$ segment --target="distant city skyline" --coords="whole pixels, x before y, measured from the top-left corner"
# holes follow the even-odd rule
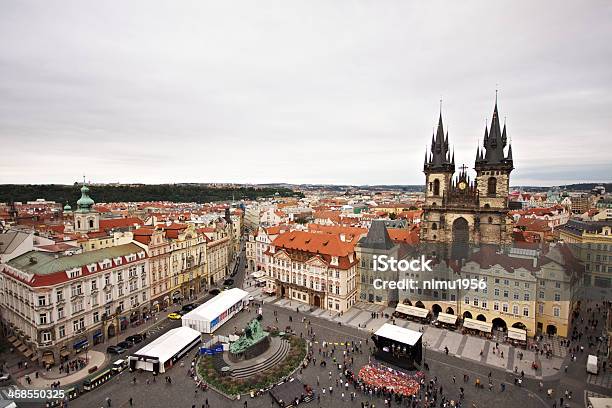
[[[319,2],[182,2],[169,7],[163,2],[96,3],[60,1],[51,3],[2,0],[0,24],[0,184],[70,184],[85,177],[95,183],[263,183],[378,185],[424,185],[423,158],[441,109],[457,164],[473,167],[476,151],[491,120],[496,88],[499,92],[499,111],[512,142],[515,168],[510,185],[549,186],[586,182],[612,182],[612,92],[612,48],[605,39],[612,37],[612,3],[603,1],[581,3],[537,2]]]

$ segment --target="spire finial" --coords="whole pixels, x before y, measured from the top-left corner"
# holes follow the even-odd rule
[[[495,103],[497,106],[498,94],[498,85],[496,82],[495,97]]]
[[[83,175],[83,185],[87,184],[86,183],[86,177],[84,173]]]

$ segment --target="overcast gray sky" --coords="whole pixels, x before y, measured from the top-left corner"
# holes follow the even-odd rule
[[[490,119],[498,86],[500,117],[506,117],[516,166],[510,183],[544,185],[584,181],[612,181],[612,23],[611,1],[285,1],[51,1],[0,1],[0,183],[71,183],[85,175],[93,182],[269,182],[379,184],[423,184],[423,154],[437,120],[441,96],[444,121],[459,164],[473,165],[476,148]]]

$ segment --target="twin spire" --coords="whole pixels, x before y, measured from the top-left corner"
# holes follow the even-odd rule
[[[496,94],[495,105],[490,127],[485,126],[485,131],[483,144],[482,148],[478,145],[476,155],[476,166],[481,167],[491,165],[513,168],[512,146],[508,146],[507,155],[504,148],[508,145],[506,126],[505,122],[502,129],[500,125],[497,103],[497,92]],[[450,171],[454,172],[455,166],[454,151],[450,153],[448,138],[448,131],[444,133],[441,110],[440,113],[437,130],[432,136],[430,151],[428,152],[426,147],[424,166],[424,171]]]

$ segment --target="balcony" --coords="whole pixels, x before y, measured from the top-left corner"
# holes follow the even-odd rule
[[[71,299],[71,301],[73,301],[79,298],[84,296],[84,293],[83,292],[80,292],[72,294]]]

